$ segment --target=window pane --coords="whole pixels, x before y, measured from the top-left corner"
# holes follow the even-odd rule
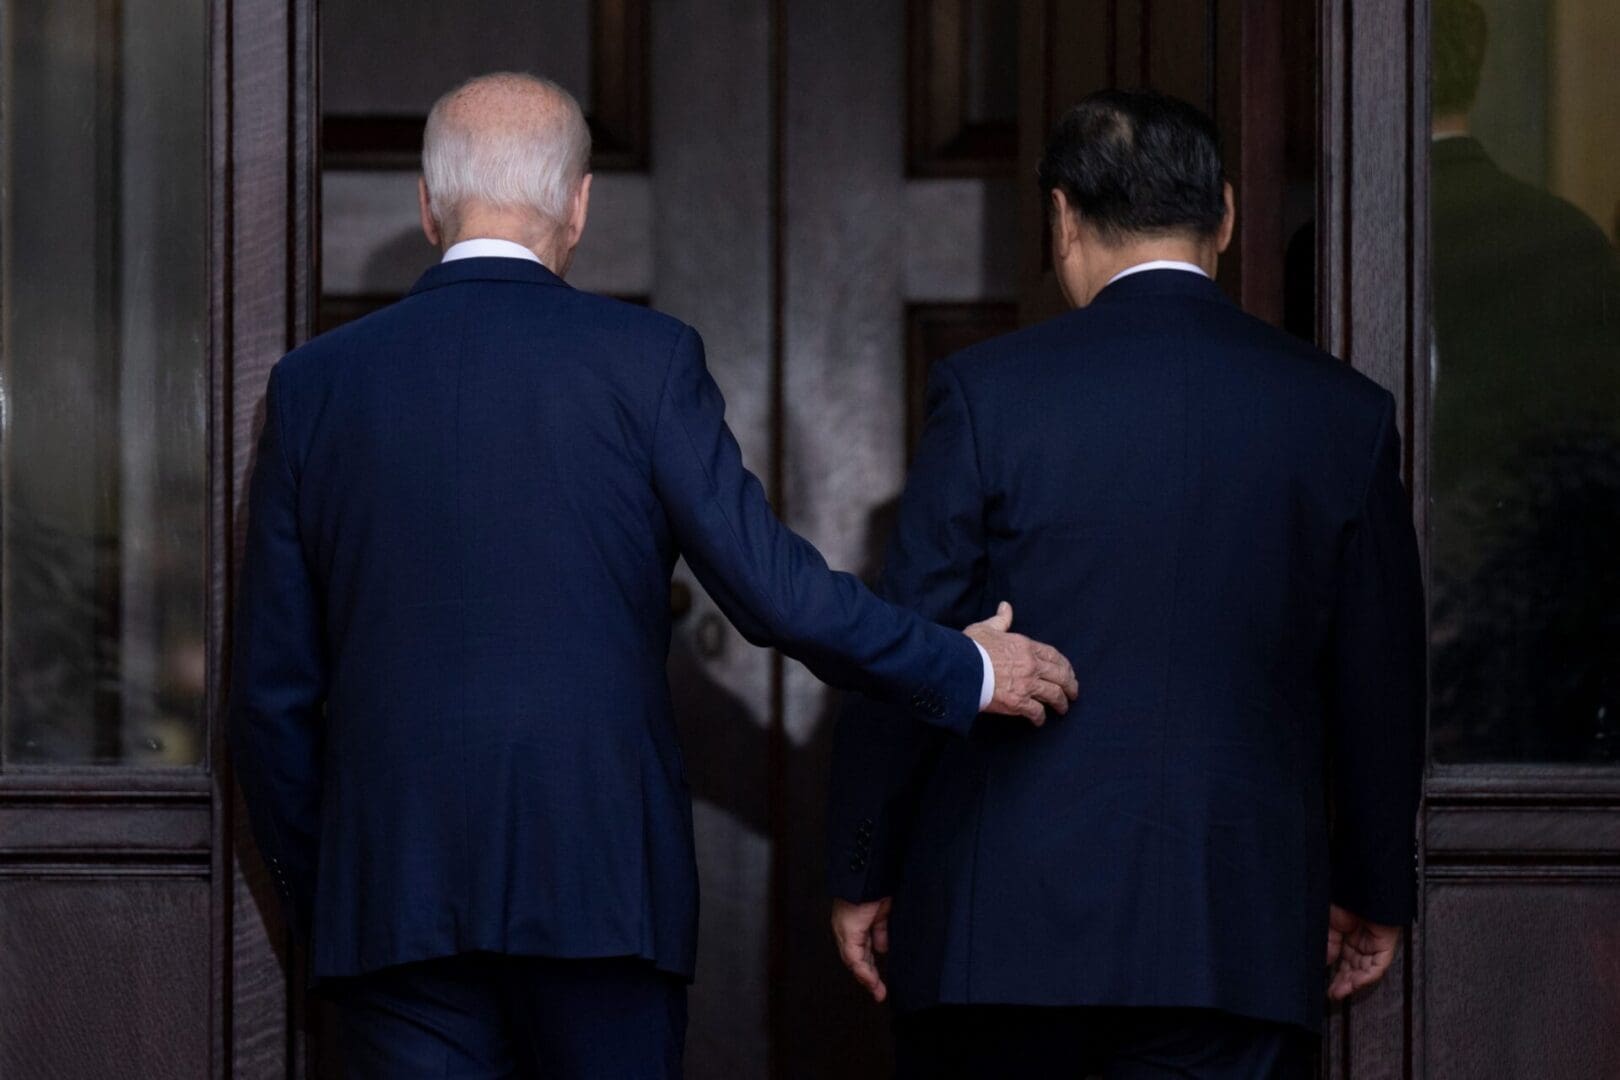
[[[207,351],[207,18],[204,0],[89,1],[19,0],[4,4],[4,216],[0,226],[3,338],[0,348],[0,477],[3,680],[3,756],[7,764],[113,763],[192,766],[203,758]]]
[[[1439,761],[1620,762],[1620,274],[1614,234],[1620,191],[1620,81],[1613,78],[1613,58],[1620,53],[1620,8],[1606,0],[1436,0],[1433,6],[1432,237],[1433,279],[1432,421],[1430,466],[1434,754]]]

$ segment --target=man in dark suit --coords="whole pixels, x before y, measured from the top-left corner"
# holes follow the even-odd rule
[[[1036,733],[981,717],[967,739],[943,740],[896,712],[857,699],[837,733],[829,820],[834,929],[847,965],[880,1001],[892,990],[902,1077],[1309,1076],[1324,1005],[1324,945],[1336,998],[1375,981],[1388,966],[1414,905],[1414,823],[1423,753],[1424,619],[1420,572],[1391,395],[1345,365],[1237,309],[1210,278],[1234,227],[1213,124],[1192,106],[1151,92],[1109,92],[1089,96],[1058,125],[1039,172],[1050,206],[1053,263],[1074,312],[950,357],[931,374],[928,414],[879,592],[946,623],[981,617],[995,597],[1012,598],[1022,621],[1074,660],[1082,694],[1068,716]]]
[[[477,79],[442,98],[427,121],[421,201],[424,231],[446,254],[401,303],[311,342],[275,367],[254,474],[233,652],[230,733],[234,760],[260,848],[294,925],[309,941],[312,973],[341,1001],[349,1076],[678,1077],[688,981],[693,974],[697,897],[690,804],[665,681],[671,569],[681,555],[750,642],[778,646],[824,678],[899,702],[919,722],[964,732],[983,708],[1041,722],[1048,707],[1062,714],[1075,691],[1072,668],[1052,650],[1009,632],[1009,613],[959,634],[878,600],[773,518],[757,480],[744,468],[693,329],[658,313],[573,291],[562,281],[587,211],[589,134],[576,103],[553,84],[506,74]]]
[[[1620,565],[1613,540],[1620,527],[1620,259],[1598,225],[1571,203],[1504,171],[1475,136],[1471,117],[1490,40],[1485,11],[1471,0],[1436,0],[1433,11],[1434,78],[1431,165],[1434,346],[1430,476],[1430,524],[1435,653],[1433,674],[1435,755],[1443,760],[1612,762],[1620,752]]]

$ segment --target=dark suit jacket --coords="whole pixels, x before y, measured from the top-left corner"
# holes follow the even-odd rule
[[[1512,177],[1498,167],[1474,138],[1442,138],[1432,146],[1433,282],[1436,363],[1431,478],[1438,496],[1486,471],[1512,465],[1523,455],[1526,440],[1552,429],[1572,429],[1592,419],[1612,434],[1620,395],[1620,262],[1600,228],[1570,203]]]
[[[1434,753],[1442,761],[1612,761],[1620,737],[1620,575],[1615,572],[1615,537],[1620,530],[1620,260],[1599,227],[1570,203],[1506,174],[1471,137],[1441,139],[1432,147],[1434,386],[1430,448],[1430,562],[1436,648],[1432,672]]]
[[[966,730],[977,710],[982,664],[970,640],[879,601],[773,518],[759,484],[744,468],[695,332],[668,316],[575,291],[536,263],[483,257],[433,267],[403,302],[306,344],[274,369],[253,480],[233,655],[230,726],[233,756],[261,850],[296,922],[309,930],[316,979],[469,950],[566,958],[635,955],[690,977],[698,913],[690,803],[665,680],[672,567],[681,555],[748,640],[781,647],[825,679],[905,701],[912,716]]]
[[[835,743],[829,869],[834,893],[855,901],[893,895],[889,983],[901,1009],[941,1002],[1211,1007],[1316,1028],[1324,1007],[1323,959],[1329,899],[1382,923],[1404,924],[1413,912],[1414,820],[1423,750],[1424,618],[1419,566],[1390,394],[1339,362],[1240,312],[1212,282],[1185,271],[1144,271],[1107,287],[1090,307],[965,351],[932,373],[928,416],[879,590],[933,618],[965,622],[1010,599],[1017,630],[1053,643],[1075,663],[1080,700],[1041,729],[983,716],[967,738],[936,738],[907,718],[857,700],[842,719]]]

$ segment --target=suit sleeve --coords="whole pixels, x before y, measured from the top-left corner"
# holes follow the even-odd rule
[[[653,433],[653,482],[683,553],[697,577],[737,629],[753,644],[778,647],[829,684],[905,704],[920,719],[965,732],[977,712],[984,662],[970,639],[878,599],[852,575],[831,571],[817,549],[776,520],[757,479],[743,466],[739,447],[725,422],[723,398],[706,368],[700,339],[685,327],[674,346]]]
[[[1361,506],[1345,541],[1328,657],[1330,735],[1333,748],[1333,794],[1332,893],[1334,903],[1376,923],[1399,926],[1411,921],[1415,906],[1415,827],[1424,758],[1426,677],[1426,631],[1424,597],[1417,545],[1408,499],[1400,477],[1401,452],[1392,399],[1386,399],[1371,475]]]
[[[321,607],[299,538],[296,509],[297,486],[284,443],[277,378],[273,372],[267,398],[266,415],[250,483],[248,525],[238,593],[232,658],[228,732],[231,754],[256,840],[296,934],[308,926],[314,892],[321,787],[319,747],[327,677]]]
[[[948,365],[940,364],[930,377],[927,420],[906,485],[878,591],[886,598],[948,625],[965,625],[989,615],[983,491],[969,412],[960,385]],[[828,882],[832,895],[858,902],[893,895],[922,789],[944,744],[936,734],[876,700],[852,697],[838,722],[834,740],[828,814]]]

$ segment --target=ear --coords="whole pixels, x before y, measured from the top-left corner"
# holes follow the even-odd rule
[[[429,243],[435,248],[440,247],[442,234],[438,224],[433,217],[430,197],[425,178],[419,176],[418,181],[419,205],[422,230]]]
[[[1054,262],[1062,261],[1079,242],[1078,216],[1071,207],[1064,191],[1060,188],[1054,188],[1051,193],[1050,222],[1052,241],[1052,254]]]
[[[577,245],[582,237],[587,222],[592,181],[592,174],[587,173],[583,178],[575,195],[571,211],[568,232],[568,247],[571,249]]]
[[[1223,187],[1223,198],[1225,206],[1224,215],[1216,237],[1217,247],[1217,254],[1224,254],[1229,246],[1235,232],[1235,201],[1234,190],[1230,182],[1224,182]]]

